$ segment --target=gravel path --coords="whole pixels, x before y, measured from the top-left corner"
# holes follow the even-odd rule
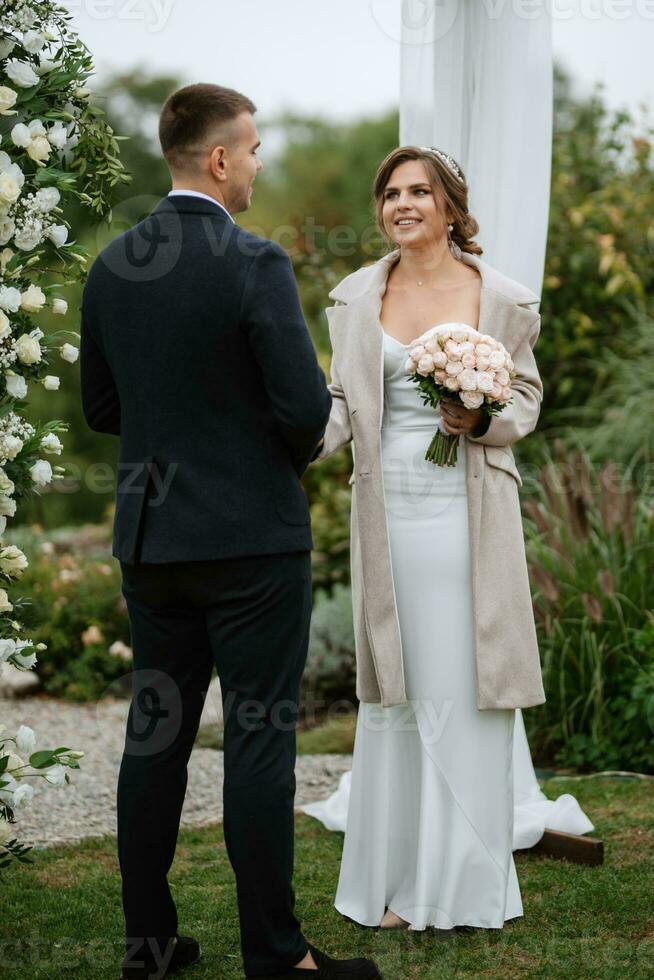
[[[37,749],[63,745],[86,752],[79,771],[69,770],[71,783],[63,789],[44,785],[41,779],[30,779],[36,790],[32,803],[20,811],[16,828],[20,841],[37,847],[73,842],[84,838],[116,833],[115,804],[116,783],[123,748],[129,703],[125,700],[107,698],[92,704],[73,704],[40,697],[0,700],[0,720],[12,733],[21,723],[31,726],[37,734]],[[222,820],[223,752],[197,747],[190,758],[188,786],[182,817],[182,826],[205,826]],[[296,771],[296,806],[324,798],[337,787],[341,774],[351,768],[352,757],[348,755],[298,755]],[[215,722],[218,715],[208,700],[203,724]]]

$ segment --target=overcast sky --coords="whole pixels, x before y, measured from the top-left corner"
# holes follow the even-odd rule
[[[263,120],[288,108],[342,119],[380,113],[398,102],[400,0],[163,0],[63,0],[74,15],[75,26],[95,56],[99,80],[114,71],[139,67],[150,73],[173,73],[185,81],[212,81],[246,91],[258,105]],[[650,56],[654,46],[654,0],[555,0],[554,35],[555,53],[584,88],[603,78],[608,100],[614,105],[626,104],[635,110],[644,101],[654,111],[654,73]],[[535,0],[510,0],[527,5]],[[478,0],[497,3],[505,0]]]

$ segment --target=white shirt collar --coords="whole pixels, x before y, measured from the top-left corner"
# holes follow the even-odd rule
[[[233,223],[235,223],[233,217],[219,201],[202,192],[191,190],[173,190],[168,193],[168,197],[181,195],[192,196],[207,200],[221,208],[228,216]]]

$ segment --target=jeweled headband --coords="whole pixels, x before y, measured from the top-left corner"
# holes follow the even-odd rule
[[[438,157],[457,178],[457,179],[463,183],[463,176],[455,160],[449,155],[437,148],[433,147],[420,147],[421,151],[432,153]]]

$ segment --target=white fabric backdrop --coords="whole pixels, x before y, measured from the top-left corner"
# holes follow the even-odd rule
[[[475,0],[402,0],[401,101],[400,144],[434,145],[451,154],[464,168],[470,189],[469,208],[481,226],[478,238],[488,262],[541,295],[547,232],[551,167],[553,73],[551,16],[538,6],[535,19],[527,19],[517,13],[515,4]]]

